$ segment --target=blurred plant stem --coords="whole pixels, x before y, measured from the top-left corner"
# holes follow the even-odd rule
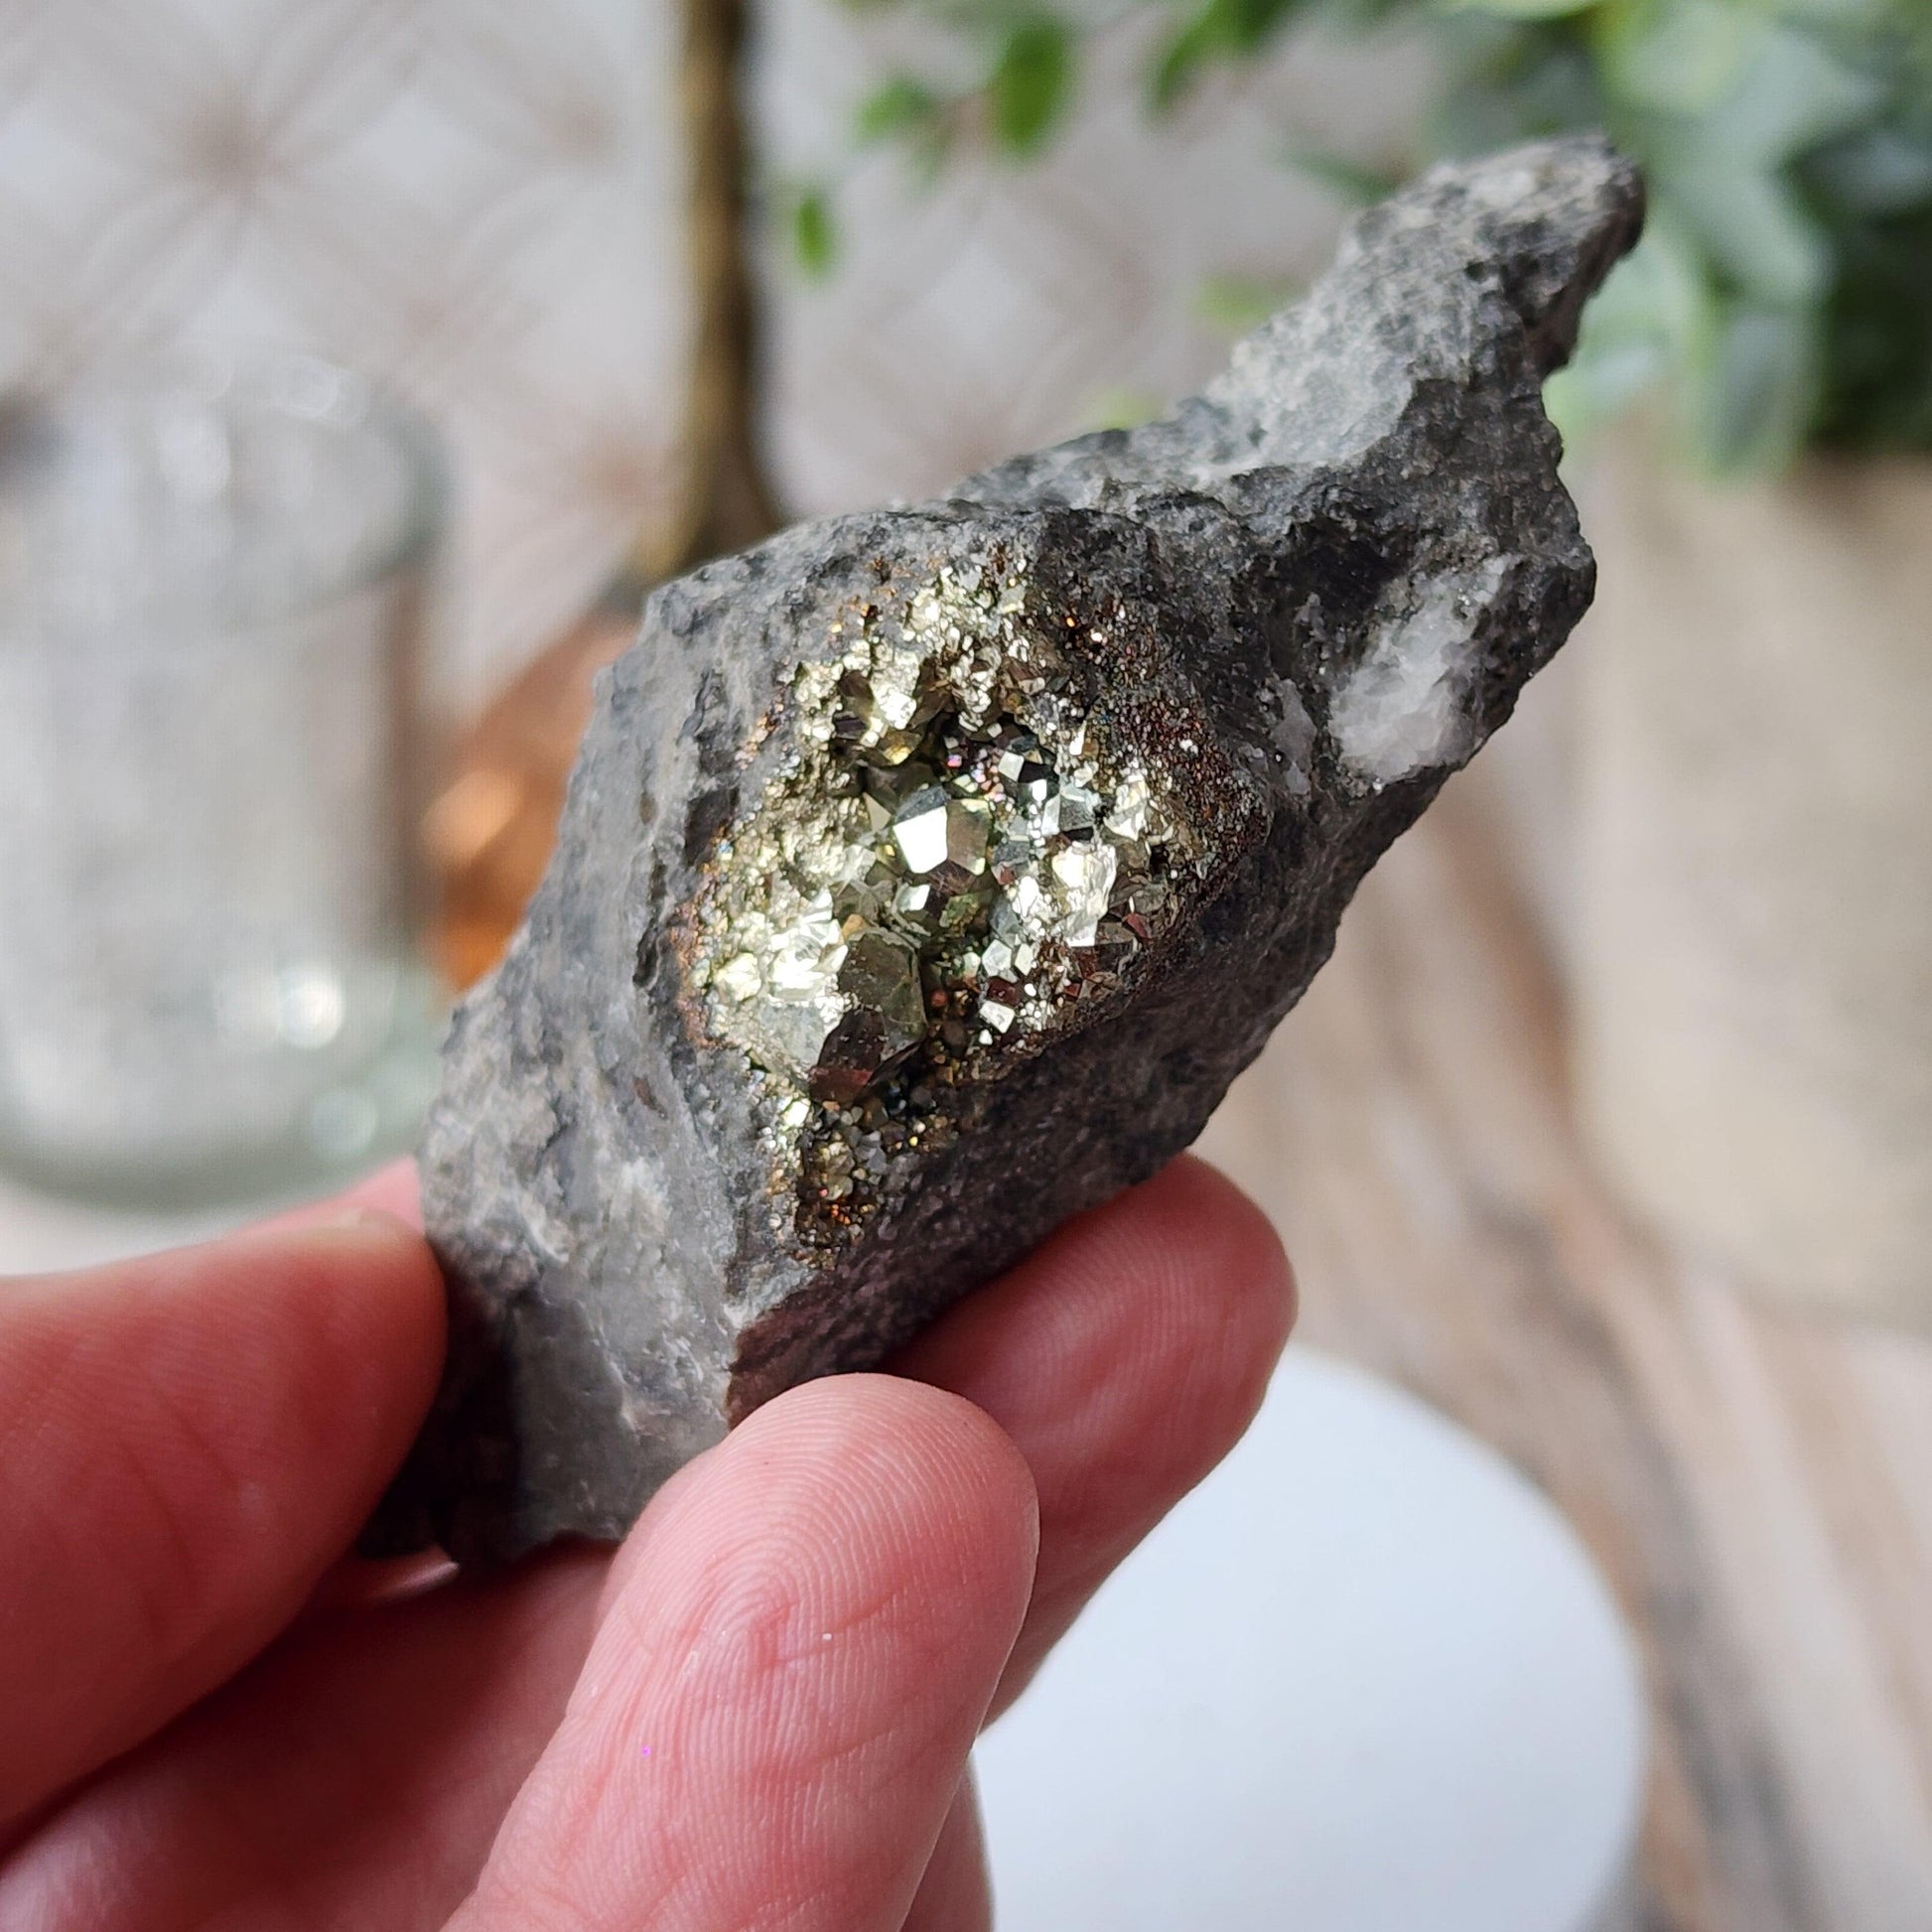
[[[438,963],[455,986],[466,987],[496,963],[547,864],[576,750],[590,714],[594,676],[631,642],[643,599],[653,584],[768,535],[783,521],[759,448],[762,410],[761,320],[749,202],[753,163],[743,98],[751,15],[749,0],[679,0],[682,31],[677,93],[686,168],[684,250],[691,302],[690,334],[672,509],[642,525],[619,569],[590,608],[491,701],[457,750],[451,779],[427,815],[424,837],[443,890]]]
[[[679,498],[663,530],[643,533],[629,561],[628,575],[641,587],[768,535],[782,521],[758,444],[761,409],[761,314],[752,254],[749,185],[753,165],[743,100],[750,8],[747,0],[679,0],[683,26],[679,103],[687,166],[685,240],[693,308],[693,339],[686,378]]]

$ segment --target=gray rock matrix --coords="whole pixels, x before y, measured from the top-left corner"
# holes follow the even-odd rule
[[[1226,373],[1165,420],[1012,460],[931,502],[803,525],[659,589],[633,648],[605,675],[548,875],[502,966],[458,1011],[421,1156],[428,1232],[449,1279],[452,1341],[441,1396],[363,1544],[390,1553],[439,1542],[462,1563],[499,1563],[563,1535],[619,1538],[662,1481],[758,1404],[803,1378],[876,1364],[961,1295],[1009,1267],[1065,1218],[1150,1175],[1187,1144],[1330,952],[1339,915],[1366,870],[1494,730],[1587,606],[1594,580],[1539,392],[1571,350],[1582,305],[1640,227],[1639,179],[1604,143],[1578,138],[1441,169],[1355,220],[1319,286],[1239,345]]]

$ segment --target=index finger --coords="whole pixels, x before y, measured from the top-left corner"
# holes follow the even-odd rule
[[[371,1507],[430,1403],[443,1342],[443,1292],[428,1248],[391,1219],[373,1215],[322,1226],[259,1233],[71,1276],[9,1282],[0,1295],[0,1515],[9,1543],[0,1627],[0,1822],[16,1815],[150,1732],[252,1657],[289,1620]]]
[[[1154,1178],[1067,1224],[1003,1279],[966,1298],[889,1366],[962,1395],[992,1416],[1021,1450],[1033,1473],[1039,1503],[1040,1547],[1032,1607],[994,1707],[1005,1709],[1107,1575],[1234,1446],[1254,1416],[1295,1317],[1294,1274],[1269,1221],[1232,1181],[1192,1156],[1181,1156]]]

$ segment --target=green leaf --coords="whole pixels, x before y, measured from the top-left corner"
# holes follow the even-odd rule
[[[1431,114],[1433,145],[1460,154],[1481,153],[1531,137],[1580,128],[1602,127],[1609,118],[1601,97],[1598,74],[1573,30],[1505,25],[1471,16],[1444,24],[1460,69]]]
[[[1587,448],[1603,429],[1624,415],[1641,397],[1658,387],[1668,370],[1668,354],[1660,343],[1633,342],[1621,345],[1579,349],[1573,362],[1546,378],[1543,395],[1545,410],[1562,436],[1567,457]]]
[[[1041,16],[1025,21],[1008,31],[988,82],[992,131],[998,144],[1017,157],[1034,154],[1046,142],[1071,99],[1073,72],[1072,41],[1064,24]]]
[[[1239,54],[1257,53],[1299,12],[1304,10],[1306,0],[1221,0],[1224,42],[1230,51]]]
[[[1867,123],[1884,100],[1884,87],[1875,76],[1834,57],[1817,38],[1783,29],[1770,34],[1754,49],[1729,96],[1717,105],[1700,131],[1704,142],[1767,166],[1775,166],[1825,142],[1851,133]]]
[[[1150,102],[1158,112],[1173,106],[1194,80],[1203,67],[1215,60],[1235,61],[1257,56],[1308,4],[1308,0],[1207,0],[1168,39],[1154,60],[1149,78]]]
[[[1881,217],[1899,214],[1932,203],[1932,134],[1917,137],[1899,128],[1879,127],[1861,134],[1813,159],[1812,176],[1822,190],[1856,214]]]
[[[800,188],[793,197],[789,222],[794,257],[802,272],[814,280],[826,278],[834,265],[838,251],[838,238],[829,196],[824,188],[814,185]]]
[[[1738,304],[1721,320],[1704,379],[1700,442],[1705,459],[1718,474],[1761,473],[1783,468],[1797,455],[1806,441],[1818,395],[1818,337],[1811,319],[1803,314]]]
[[[940,113],[940,102],[932,90],[913,76],[900,74],[892,76],[872,91],[858,107],[854,121],[854,137],[859,145],[867,146],[928,131]]]
[[[1238,336],[1260,325],[1298,293],[1296,285],[1284,278],[1256,277],[1225,273],[1206,277],[1197,288],[1193,305],[1196,317],[1207,327],[1230,336]]]
[[[1847,222],[1837,235],[1837,272],[1823,332],[1826,394],[1820,412],[1819,435],[1837,444],[1859,447],[1932,447],[1932,203],[1880,220]]]
[[[1741,293],[1773,307],[1797,307],[1819,300],[1831,274],[1830,238],[1782,177],[1708,147],[1700,140],[1653,170],[1657,199],[1672,201],[1695,231],[1707,255],[1726,272]]]
[[[1692,116],[1708,110],[1733,87],[1755,46],[1769,28],[1760,11],[1731,0],[1625,0],[1624,4],[1606,8],[1594,21],[1591,42],[1608,95],[1627,105],[1653,112]]]
[[[1674,226],[1666,209],[1652,222],[1636,250],[1615,266],[1585,312],[1577,349],[1570,365],[1545,382],[1545,404],[1573,454],[1646,393],[1659,387],[1675,367],[1681,371],[1704,354],[1710,334],[1714,300],[1694,246]]]
[[[1709,269],[1694,239],[1668,207],[1654,213],[1636,250],[1614,267],[1586,311],[1585,330],[1602,340],[1625,341],[1649,337],[1667,344],[1678,356],[1690,356],[1713,326],[1715,295]]]
[[[1192,84],[1202,67],[1223,50],[1216,15],[1216,0],[1212,0],[1169,40],[1154,61],[1149,77],[1149,102],[1157,113],[1171,109]]]
[[[1801,22],[1809,21],[1833,28],[1877,29],[1884,27],[1888,20],[1901,12],[1901,0],[1779,0],[1778,11],[1787,18]]]
[[[1398,174],[1360,163],[1328,150],[1297,147],[1290,149],[1282,156],[1286,165],[1307,177],[1349,206],[1368,206],[1394,193],[1403,179]]]
[[[1597,0],[1435,0],[1436,10],[1445,13],[1479,13],[1512,20],[1529,21],[1554,19],[1581,13],[1595,4]]]
[[[1120,430],[1136,428],[1160,415],[1163,406],[1159,399],[1148,392],[1126,387],[1110,387],[1099,391],[1091,397],[1082,412],[1083,428],[1089,431]]]

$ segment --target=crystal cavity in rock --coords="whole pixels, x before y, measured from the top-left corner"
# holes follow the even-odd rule
[[[1593,579],[1539,393],[1571,348],[1582,304],[1638,230],[1635,174],[1600,141],[1569,139],[1438,171],[1355,220],[1320,285],[1238,346],[1229,371],[1163,421],[1013,460],[928,504],[805,525],[659,589],[634,648],[605,676],[549,873],[503,965],[459,1010],[421,1156],[426,1221],[451,1289],[451,1352],[434,1412],[363,1543],[389,1553],[439,1542],[463,1562],[497,1562],[566,1534],[619,1537],[664,1478],[761,1401],[805,1377],[872,1364],[1069,1216],[1153,1173],[1186,1143],[1328,954],[1338,916],[1363,873],[1499,724],[1587,605]]]

